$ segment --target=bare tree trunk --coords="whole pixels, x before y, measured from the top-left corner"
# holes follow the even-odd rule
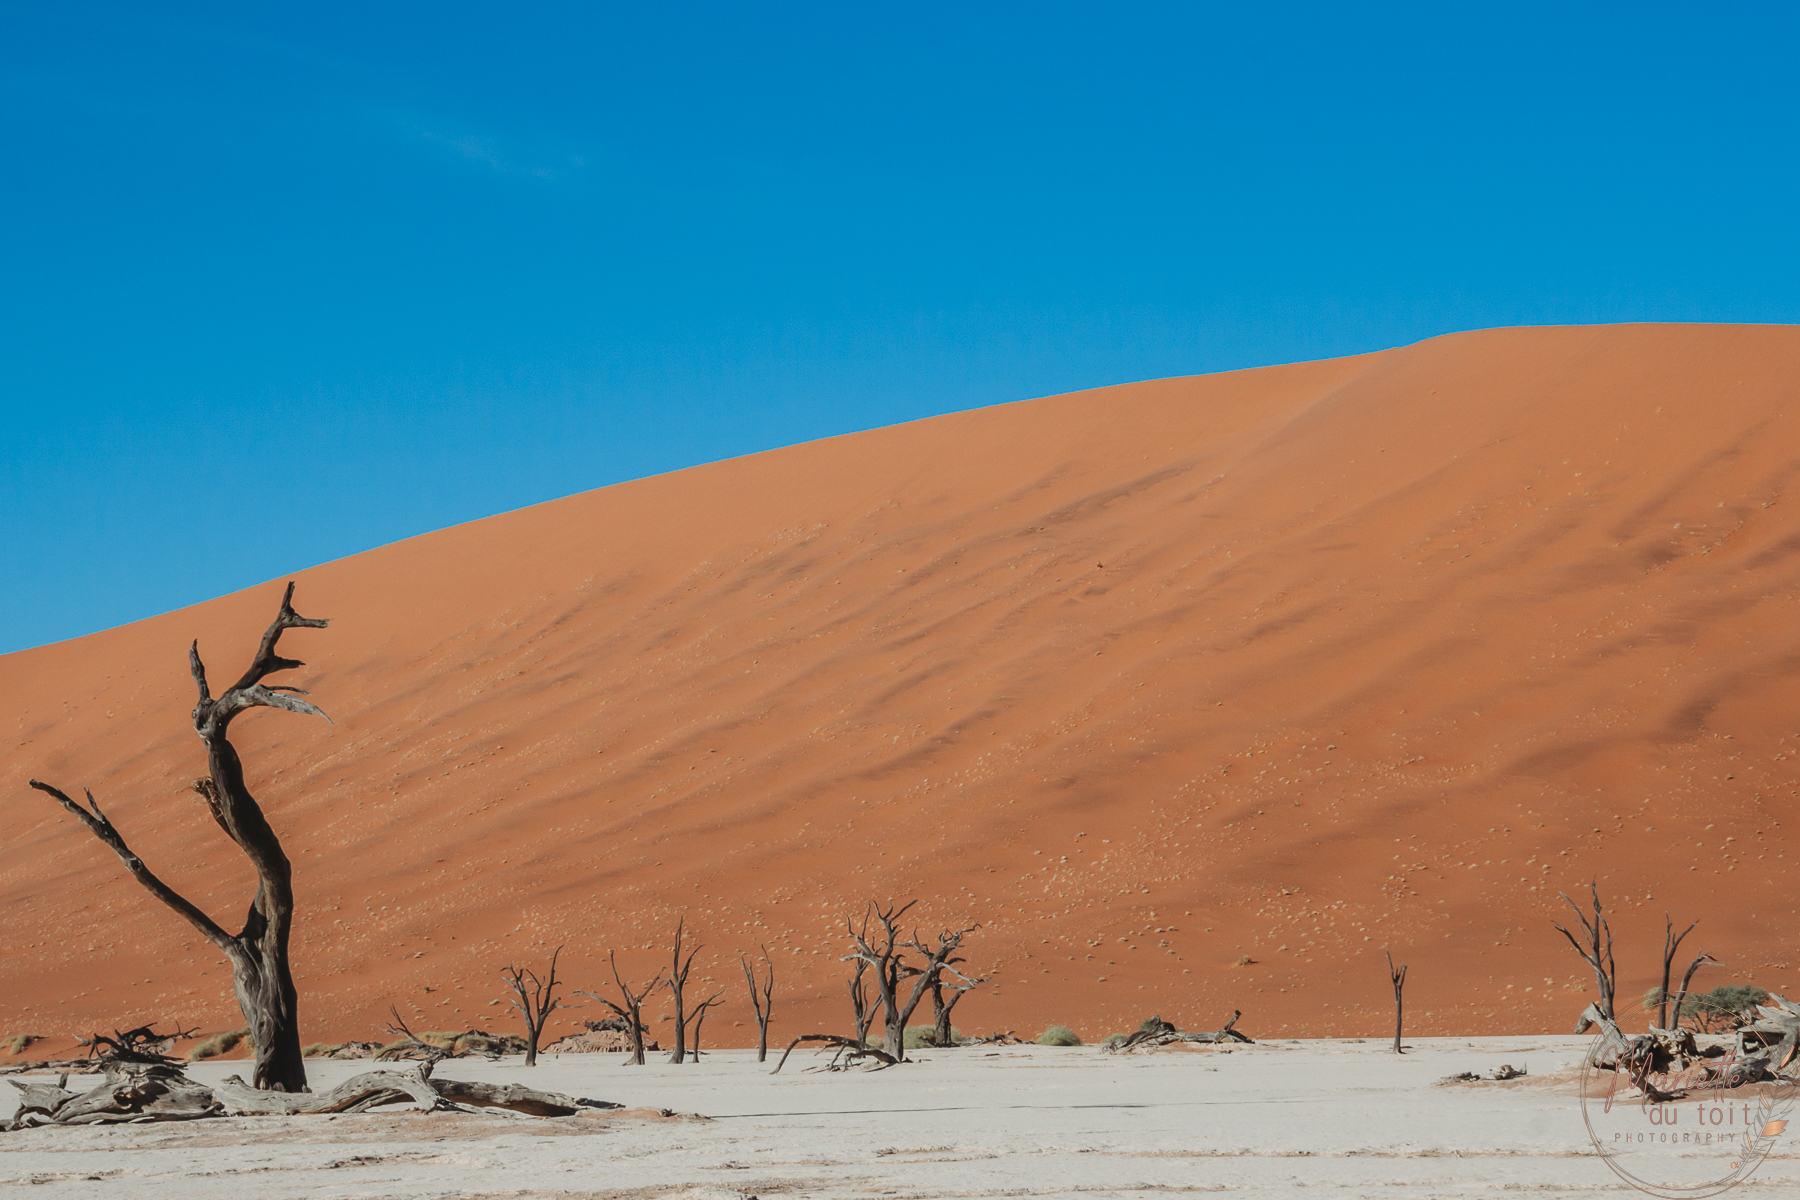
[[[855,961],[854,973],[848,985],[852,1001],[857,1041],[866,1043],[869,1029],[874,1017],[874,1009],[870,1006],[865,981],[865,977],[870,965],[858,956]]]
[[[1393,988],[1396,1013],[1396,1021],[1393,1050],[1397,1054],[1402,1054],[1403,1004],[1403,988],[1408,967],[1404,964],[1396,968],[1393,963],[1390,952],[1385,952],[1387,959],[1391,982]]]
[[[224,954],[232,967],[235,995],[249,1029],[255,1056],[253,1082],[258,1090],[305,1092],[306,1076],[298,1035],[297,995],[288,959],[294,907],[291,864],[245,781],[242,762],[226,735],[232,718],[259,705],[322,717],[326,714],[302,698],[302,689],[261,684],[267,675],[305,665],[274,653],[281,634],[290,628],[326,628],[327,620],[302,618],[290,606],[295,586],[289,582],[277,617],[265,632],[253,663],[232,687],[216,699],[211,696],[196,641],[189,651],[190,671],[199,693],[192,724],[207,748],[209,776],[192,784],[220,828],[239,846],[257,873],[258,885],[242,930],[233,936],[153,874],[131,850],[88,792],[86,810],[55,787],[32,780],[31,786],[54,797],[120,858],[129,873],[145,888],[180,915]]]
[[[548,1018],[562,1002],[552,996],[558,983],[556,976],[557,960],[563,947],[559,946],[553,954],[547,977],[542,980],[530,971],[511,964],[501,972],[516,995],[511,1004],[525,1019],[527,1031],[526,1067],[535,1066],[541,1035]]]
[[[749,960],[740,954],[740,962],[747,980],[758,1026],[758,1062],[766,1061],[768,1027],[772,1009],[773,966],[764,944],[761,948],[767,977],[760,984]]]

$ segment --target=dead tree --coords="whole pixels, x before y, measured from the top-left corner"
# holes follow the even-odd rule
[[[523,1017],[527,1029],[525,1067],[535,1066],[540,1038],[548,1018],[564,1002],[553,994],[557,986],[556,967],[561,949],[560,945],[553,954],[547,975],[541,980],[533,971],[509,964],[502,972],[514,994],[511,1004]]]
[[[764,944],[761,948],[766,975],[759,981],[757,973],[746,956],[740,954],[740,962],[746,978],[758,1026],[758,1062],[766,1061],[768,1027],[772,1010],[773,965]]]
[[[586,991],[576,992],[603,1004],[614,1012],[624,1023],[632,1044],[632,1065],[645,1065],[644,1027],[642,1020],[642,1006],[644,1001],[663,981],[660,969],[654,978],[639,991],[634,991],[619,973],[614,954],[609,951],[609,964],[617,987],[621,995],[622,1003],[617,1003],[605,997]]]
[[[694,1010],[690,1018],[693,1024],[693,1039],[690,1053],[695,1062],[699,1061],[701,1054],[701,1031],[706,1013],[712,1008],[718,1006],[724,994],[721,990],[700,1003]]]
[[[1697,921],[1691,924],[1678,935],[1674,933],[1670,915],[1665,911],[1665,941],[1662,959],[1662,973],[1656,1029],[1672,1029],[1668,1022],[1669,1010],[1669,993],[1673,960],[1681,942],[1697,925]],[[1680,1006],[1677,1002],[1674,1019],[1679,1023],[1680,1015]]]
[[[678,926],[674,941],[672,972],[664,984],[672,994],[674,1007],[675,1038],[669,1061],[673,1064],[683,1064],[686,1060],[686,1036],[688,1020],[684,1007],[684,991],[693,960],[702,946],[697,946],[690,950],[684,962],[682,955],[685,919],[678,920]]]
[[[1383,951],[1386,955],[1393,992],[1396,1012],[1396,1021],[1393,1050],[1397,1054],[1402,1054],[1403,988],[1408,967],[1404,964],[1396,968],[1392,961],[1391,951]]]
[[[973,978],[958,970],[954,964],[966,961],[962,959],[952,959],[944,964],[942,969],[931,985],[934,1014],[933,1041],[938,1046],[953,1045],[952,1009],[967,993],[987,981],[990,977]],[[956,976],[956,981],[947,983],[943,978],[944,972]],[[950,994],[945,996],[946,988]]]
[[[373,1056],[376,1061],[389,1061],[407,1059],[423,1061],[429,1068],[445,1060],[478,1056],[495,1062],[501,1056],[497,1053],[460,1049],[460,1038],[445,1046],[427,1042],[414,1033],[399,1014],[396,1006],[390,1005],[390,1023],[382,1029],[397,1040],[379,1050]],[[428,1068],[424,1073],[429,1076]]]
[[[291,628],[326,628],[327,620],[301,618],[290,606],[295,584],[289,582],[277,617],[264,633],[253,662],[232,687],[215,699],[211,694],[196,642],[189,649],[190,671],[199,695],[191,719],[208,752],[209,776],[192,783],[219,827],[240,847],[257,874],[258,885],[242,930],[232,935],[149,870],[99,808],[90,791],[86,809],[56,788],[32,779],[30,786],[53,797],[121,860],[128,872],[149,892],[182,917],[226,956],[232,968],[236,998],[248,1027],[255,1057],[252,1083],[259,1090],[303,1092],[307,1085],[298,1032],[297,995],[289,963],[289,944],[294,908],[291,864],[259,805],[248,790],[241,760],[226,735],[230,721],[252,707],[269,707],[325,718],[299,688],[262,684],[266,676],[305,665],[275,654],[280,634]]]
[[[1594,1007],[1604,1022],[1616,1025],[1614,1002],[1616,973],[1613,952],[1613,941],[1609,925],[1604,916],[1595,881],[1591,883],[1592,919],[1563,892],[1562,897],[1575,912],[1584,930],[1585,943],[1577,940],[1569,930],[1560,924],[1554,924],[1594,971],[1599,995]],[[1585,1012],[1575,1032],[1584,1033],[1591,1023]]]
[[[1684,974],[1678,991],[1674,999],[1673,1010],[1675,1021],[1679,1025],[1682,1006],[1687,996],[1692,978],[1702,966],[1718,963],[1703,949],[1690,964]],[[1665,982],[1669,976],[1665,966]],[[1668,1028],[1668,1026],[1658,1026],[1662,1028]]]
[[[883,1053],[897,1061],[905,1061],[904,1026],[966,936],[980,926],[938,933],[935,947],[927,947],[915,932],[907,942],[901,942],[899,921],[917,900],[902,906],[881,907],[871,901],[862,932],[847,923],[847,930],[857,949],[846,960],[861,959],[871,968],[884,1022]],[[921,956],[922,965],[916,966],[904,962],[904,950],[909,946]],[[868,936],[868,919],[871,915],[880,928],[879,937]],[[901,996],[901,981],[911,978],[913,982],[905,997]]]

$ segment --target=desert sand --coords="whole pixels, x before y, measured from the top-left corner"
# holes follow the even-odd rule
[[[290,674],[336,722],[257,710],[233,727],[255,790],[296,861],[296,962],[305,1039],[371,1038],[391,1002],[421,1029],[507,1028],[498,970],[563,945],[565,978],[598,990],[609,949],[633,976],[654,970],[678,915],[704,944],[695,985],[728,991],[707,1040],[743,1046],[751,1037],[736,954],[766,943],[779,971],[774,1036],[845,1027],[841,924],[870,898],[918,898],[925,927],[981,922],[968,965],[995,978],[957,1010],[963,1030],[1074,1028],[1091,1040],[1155,1012],[1206,1029],[1239,1008],[1251,1036],[1381,1036],[1391,1003],[1382,949],[1409,965],[1409,1031],[1421,1035],[1565,1033],[1592,985],[1553,929],[1558,893],[1596,878],[1617,913],[1622,997],[1652,984],[1664,910],[1702,923],[1690,942],[1725,962],[1700,979],[1800,991],[1787,828],[1800,787],[1800,503],[1800,328],[1627,326],[1485,330],[1353,358],[1112,387],[935,418],[644,479],[456,527],[299,572],[296,607],[333,627],[287,634]],[[0,658],[6,828],[0,843],[0,1033],[44,1034],[38,1054],[63,1053],[73,1035],[155,1019],[223,1030],[239,1025],[225,965],[26,779],[91,789],[149,864],[232,927],[250,899],[250,872],[185,785],[205,767],[190,726],[189,640],[220,678],[239,672],[280,600],[280,580],[152,620]],[[600,1012],[555,1016],[552,1037]]]
[[[37,1198],[112,1195],[193,1200],[385,1198],[389,1200],[735,1200],[746,1195],[834,1200],[884,1195],[921,1200],[995,1196],[1131,1198],[1217,1192],[1275,1198],[1325,1191],[1335,1195],[1452,1198],[1524,1193],[1586,1199],[1632,1195],[1592,1149],[1570,1077],[1587,1038],[1418,1039],[1398,1058],[1377,1042],[1283,1042],[1238,1048],[1110,1057],[1093,1048],[1004,1047],[989,1051],[922,1052],[917,1063],[868,1074],[803,1072],[798,1057],[774,1078],[758,1071],[753,1054],[730,1051],[696,1065],[619,1067],[616,1056],[573,1056],[525,1070],[516,1057],[497,1064],[456,1061],[437,1068],[444,1076],[527,1082],[631,1105],[623,1115],[545,1119],[410,1113],[32,1130],[0,1137],[0,1186],[30,1184]],[[1780,1151],[1759,1167],[1742,1194],[1792,1195],[1800,1185],[1800,1169]],[[1503,1063],[1530,1071],[1511,1082],[1443,1086],[1447,1074],[1490,1072]],[[349,1076],[359,1064],[333,1062],[319,1070],[327,1083]],[[211,1083],[227,1070],[205,1064],[190,1073]]]

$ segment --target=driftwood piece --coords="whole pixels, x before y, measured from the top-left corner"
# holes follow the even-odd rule
[[[862,1058],[873,1058],[880,1062],[877,1070],[894,1065],[901,1061],[880,1048],[869,1045],[856,1039],[827,1034],[807,1034],[795,1038],[783,1054],[772,1074],[779,1073],[794,1048],[804,1043],[816,1043],[837,1048],[830,1063],[830,1069],[841,1069]]]
[[[1218,1044],[1227,1042],[1253,1044],[1253,1039],[1233,1028],[1241,1015],[1241,1010],[1235,1010],[1232,1016],[1219,1030],[1182,1032],[1158,1016],[1153,1017],[1151,1028],[1140,1030],[1117,1042],[1103,1043],[1102,1050],[1107,1053],[1125,1053],[1177,1043],[1200,1044]]]

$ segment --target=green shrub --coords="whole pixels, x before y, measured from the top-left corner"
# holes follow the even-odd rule
[[[1722,985],[1704,993],[1692,993],[1683,998],[1678,1017],[1716,1018],[1736,1016],[1751,1017],[1755,1006],[1767,1002],[1768,992],[1751,984]],[[1644,1010],[1649,1011],[1657,1008],[1665,1001],[1661,987],[1652,987],[1645,992],[1642,1003]]]
[[[1054,1025],[1045,1029],[1035,1040],[1037,1045],[1052,1046],[1078,1046],[1082,1044],[1081,1040],[1070,1028],[1060,1025]]]
[[[18,1034],[8,1036],[0,1040],[10,1054],[15,1055],[21,1054],[31,1045],[44,1040],[40,1035]]]
[[[197,1061],[222,1055],[236,1048],[251,1032],[246,1026],[239,1030],[217,1033],[203,1040],[190,1051],[189,1056],[190,1061]]]
[[[1766,990],[1745,984],[1737,985],[1723,985],[1710,991],[1685,998],[1682,1006],[1683,1012],[1699,1015],[1733,1015],[1752,1016],[1755,1006],[1766,1003],[1769,995]]]

